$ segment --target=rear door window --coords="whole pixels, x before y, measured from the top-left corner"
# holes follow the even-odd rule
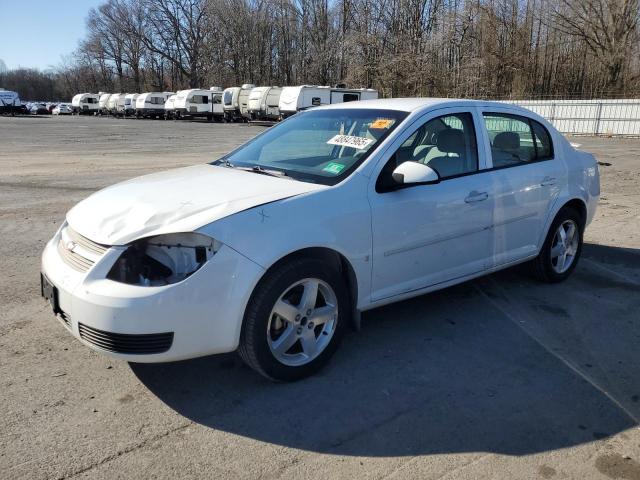
[[[493,167],[498,168],[518,165],[553,158],[553,147],[550,135],[543,125],[526,117],[511,114],[495,113],[483,113],[484,121],[491,144]]]

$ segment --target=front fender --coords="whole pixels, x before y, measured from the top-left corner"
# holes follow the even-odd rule
[[[358,287],[358,307],[369,299],[371,276],[371,216],[370,207],[365,195],[368,178],[357,175],[348,182],[329,188],[259,206],[216,221],[198,230],[213,237],[232,248],[267,270],[279,260],[292,253],[307,248],[325,248],[338,252],[348,260],[354,270]]]

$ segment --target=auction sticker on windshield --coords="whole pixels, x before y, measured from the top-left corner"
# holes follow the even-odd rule
[[[393,124],[393,120],[391,119],[377,119],[371,124],[369,128],[374,129],[387,129]]]
[[[336,135],[326,142],[328,144],[335,145],[354,148],[359,149],[364,149],[370,145],[375,140],[367,138],[355,136],[343,135]]]

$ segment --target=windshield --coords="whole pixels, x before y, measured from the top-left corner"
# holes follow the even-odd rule
[[[396,127],[407,116],[406,112],[372,109],[339,109],[313,110],[299,113],[286,121],[273,127],[251,141],[214,163],[238,167],[260,167],[267,170],[278,170],[297,180],[333,185],[347,177]]]

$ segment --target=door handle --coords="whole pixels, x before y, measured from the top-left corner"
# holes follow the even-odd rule
[[[548,176],[546,176],[542,181],[540,185],[543,186],[548,186],[555,185],[556,183],[556,178]]]
[[[467,203],[473,203],[483,201],[487,199],[488,197],[488,193],[486,192],[480,192],[474,191],[469,193],[469,195],[463,200]]]

